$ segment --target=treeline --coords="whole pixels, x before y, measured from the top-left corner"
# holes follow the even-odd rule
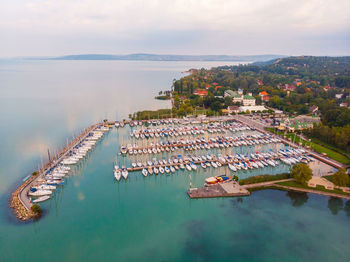
[[[160,109],[155,111],[149,110],[139,111],[133,114],[130,114],[129,117],[130,119],[135,120],[143,120],[158,119],[174,117],[174,116],[171,109]]]
[[[317,124],[319,125],[315,125],[312,129],[309,129],[304,131],[307,136],[313,137],[318,139],[326,143],[342,149],[347,152],[350,153],[350,124],[345,126],[339,127],[332,127],[321,124]]]

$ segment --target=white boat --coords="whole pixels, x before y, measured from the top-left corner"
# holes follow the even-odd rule
[[[160,166],[159,168],[159,172],[162,174],[164,174],[164,168]]]
[[[128,178],[128,172],[126,168],[123,168],[121,173],[122,173],[123,178],[126,179]]]
[[[229,165],[229,169],[230,169],[235,172],[236,171],[237,171],[236,167],[234,165],[230,164]]]
[[[190,165],[193,170],[197,170],[197,167],[192,161]]]
[[[28,195],[33,196],[40,196],[51,195],[52,193],[52,191],[48,190],[38,190],[34,192],[29,192]]]
[[[38,190],[55,190],[56,188],[56,186],[51,185],[47,185],[43,184],[42,185],[34,186],[33,188],[37,189]]]
[[[192,167],[188,164],[186,164],[186,169],[189,171],[193,170],[192,169]]]
[[[170,166],[170,170],[173,174],[175,172],[175,168],[172,166]]]
[[[143,168],[142,171],[142,175],[143,173],[144,177],[147,177],[148,173],[146,168]]]
[[[45,195],[31,201],[34,203],[38,203],[43,202],[51,198],[49,197],[51,196]]]
[[[122,174],[120,169],[115,169],[114,172],[114,176],[117,181],[120,181]]]

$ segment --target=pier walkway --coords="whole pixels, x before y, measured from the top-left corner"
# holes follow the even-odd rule
[[[250,192],[246,189],[241,186],[236,182],[232,180],[230,180],[230,181],[202,187],[200,188],[193,188],[189,189],[187,193],[190,198],[206,198],[225,197],[242,196],[246,196],[250,195]]]
[[[11,202],[10,206],[14,209],[16,216],[20,219],[25,220],[29,219],[34,215],[31,211],[32,202],[28,194],[29,189],[36,184],[39,180],[43,178],[45,172],[58,165],[61,160],[76,146],[82,141],[94,130],[104,124],[99,124],[92,125],[84,130],[65,147],[60,153],[56,155],[50,160],[46,163],[42,169],[38,170],[36,175],[33,175],[28,179],[13,192],[11,196]]]

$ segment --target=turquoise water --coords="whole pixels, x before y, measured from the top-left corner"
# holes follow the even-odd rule
[[[350,202],[315,195],[267,190],[253,193],[250,197],[190,200],[186,195],[191,175],[192,183],[196,186],[203,184],[204,178],[216,174],[229,173],[225,168],[201,170],[194,172],[179,171],[172,175],[158,175],[144,178],[140,172],[130,173],[127,181],[116,182],[113,178],[113,166],[121,141],[126,144],[130,128],[113,129],[104,136],[85,160],[75,167],[66,183],[49,202],[42,204],[45,211],[43,218],[39,222],[25,224],[16,222],[7,208],[8,194],[12,187],[44,158],[48,147],[52,150],[65,141],[66,137],[92,122],[105,118],[123,118],[133,109],[168,106],[151,99],[159,89],[165,90],[174,77],[179,77],[184,70],[195,66],[184,63],[116,62],[41,62],[0,65],[1,99],[1,120],[0,220],[0,261],[225,261],[348,261],[350,254],[347,243],[350,235]],[[288,167],[282,165],[277,168],[258,171],[242,171],[237,174],[244,177],[256,174],[286,171]],[[117,161],[129,165],[130,159],[119,156]],[[263,151],[282,145],[271,146],[257,149]],[[256,149],[246,147],[238,150],[245,152]],[[51,91],[52,85],[63,90]],[[15,90],[24,90],[17,97]],[[86,97],[81,95],[84,91],[91,94]],[[47,98],[43,108],[43,98]]]

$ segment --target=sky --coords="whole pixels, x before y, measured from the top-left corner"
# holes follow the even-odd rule
[[[0,57],[37,56],[54,56],[74,54],[119,54],[142,53],[202,55],[207,54],[246,55],[269,54],[292,55],[350,55],[350,0],[0,0]]]

